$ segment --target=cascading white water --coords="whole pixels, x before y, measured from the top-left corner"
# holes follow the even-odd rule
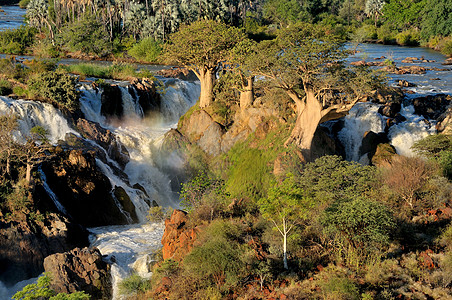
[[[34,101],[15,100],[5,97],[0,97],[0,112],[7,113],[13,113],[19,115],[19,127],[17,131],[15,131],[14,136],[19,142],[25,142],[30,133],[31,129],[36,126],[40,126],[48,131],[48,137],[51,143],[55,144],[59,140],[64,140],[66,133],[70,132],[77,135],[79,134],[69,127],[67,121],[58,110],[51,105]]]
[[[178,195],[172,191],[168,175],[161,171],[153,160],[153,152],[157,151],[164,135],[171,127],[175,127],[177,121],[198,99],[200,92],[199,84],[172,79],[161,79],[165,84],[165,91],[161,96],[161,115],[153,115],[148,118],[142,118],[142,113],[135,107],[140,99],[134,99],[128,92],[128,88],[121,88],[123,103],[123,122],[116,120],[109,124],[105,117],[101,116],[101,93],[87,86],[82,87],[81,108],[88,120],[98,122],[104,127],[112,131],[129,152],[130,160],[124,170],[128,177],[131,185],[138,183],[144,188],[151,201],[155,201],[162,206],[178,207]],[[142,225],[114,226],[89,229],[95,236],[91,245],[98,247],[103,255],[107,255],[115,261],[112,266],[113,286],[113,299],[123,299],[118,290],[118,283],[132,272],[136,272],[143,277],[150,277],[150,254],[161,246],[160,241],[163,234],[163,224],[140,224]],[[149,208],[141,191],[132,189],[113,173],[109,167],[100,161],[96,161],[98,165],[109,179],[113,187],[120,186],[124,188],[135,205],[140,222],[144,222]]]
[[[41,167],[41,166],[38,167],[38,171],[39,173],[41,178],[42,184],[47,193],[50,197],[54,203],[56,207],[59,211],[65,215],[69,215],[68,214],[66,210],[63,205],[59,202],[58,198],[55,194],[50,187],[47,182],[47,178],[44,172]]]
[[[413,156],[414,154],[411,148],[415,142],[423,138],[436,132],[435,126],[433,126],[425,121],[425,119],[421,116],[414,114],[414,107],[411,105],[407,106],[403,106],[400,113],[407,119],[406,121],[391,127],[389,130],[388,136],[392,144],[395,148],[398,154],[406,156]]]
[[[376,133],[380,132],[384,130],[384,119],[378,112],[379,105],[371,103],[357,103],[350,111],[348,115],[345,118],[344,127],[338,134],[339,139],[344,146],[347,160],[360,161],[359,150],[361,146],[363,137],[366,131],[372,131]]]
[[[122,101],[123,113],[126,118],[142,118],[144,115],[143,110],[139,103],[138,98],[134,98],[129,92],[129,91],[127,87],[119,86],[120,92],[121,90]]]
[[[367,155],[364,157],[359,157],[359,149],[362,143],[362,140],[366,131],[372,131],[376,133],[383,132],[385,127],[385,118],[377,112],[380,105],[369,103],[359,103],[350,110],[349,114],[345,118],[344,128],[338,134],[338,138],[345,147],[346,155],[346,159],[365,163],[369,163],[366,159]],[[414,108],[412,105],[402,106],[400,114],[406,118],[406,121],[394,125],[390,127],[388,135],[390,144],[394,146],[398,154],[406,156],[413,156],[414,154],[411,148],[415,142],[431,134],[435,134],[435,127],[425,121],[423,117],[414,114]]]

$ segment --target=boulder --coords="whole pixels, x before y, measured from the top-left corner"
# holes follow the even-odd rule
[[[311,152],[311,159],[313,160],[326,155],[340,155],[345,156],[344,149],[342,145],[338,140],[333,138],[330,134],[328,129],[319,125],[315,133],[312,141]]]
[[[114,134],[109,130],[102,127],[97,123],[83,119],[78,119],[77,123],[77,127],[82,136],[95,142],[104,149],[105,149],[110,157],[111,158],[119,163],[123,169],[130,159],[129,154],[126,148],[119,142]]]
[[[52,278],[51,288],[58,293],[71,293],[79,291],[83,291],[91,295],[93,299],[111,299],[112,295],[112,289],[110,269],[110,265],[103,261],[100,251],[96,248],[76,248],[68,252],[55,254],[45,257],[44,264],[45,272],[48,272]]]
[[[391,103],[401,103],[404,97],[404,94],[401,88],[396,88],[388,87],[390,88],[376,90],[370,93],[367,97],[366,101],[370,101],[374,103],[382,104]]]
[[[417,85],[413,83],[411,83],[405,80],[399,80],[398,82],[398,86],[403,87],[416,87]]]
[[[426,74],[427,68],[419,66],[401,66],[403,67],[398,67],[392,72],[399,75],[410,74],[416,74],[420,75],[422,74]]]
[[[452,135],[452,105],[449,105],[448,109],[438,118],[438,122],[436,126],[438,133],[444,133],[442,134]]]
[[[146,78],[142,78],[140,79],[136,78],[131,81],[129,88],[129,93],[135,97],[135,99],[138,99],[139,103],[142,108],[145,115],[153,111],[159,111],[161,104],[161,99],[160,95],[157,91],[155,83],[153,80]]]
[[[401,103],[399,102],[389,102],[382,106],[380,107],[378,111],[381,115],[391,118],[395,118],[398,113],[400,112],[401,108]]]
[[[135,207],[128,196],[122,188],[112,186],[109,179],[102,171],[96,163],[96,151],[69,150],[59,152],[53,159],[42,163],[42,171],[46,174],[47,184],[65,208],[69,216],[78,223],[88,227],[111,225],[125,224],[138,221],[135,211]],[[117,204],[118,202],[123,205],[120,209]]]
[[[0,281],[8,285],[23,280],[36,277],[44,271],[43,262],[45,257],[54,253],[67,251],[76,247],[82,247],[89,245],[88,236],[88,232],[80,226],[68,220],[68,218],[52,212],[48,212],[42,215],[44,219],[32,219],[29,213],[23,212],[14,215],[14,220],[7,220],[0,217]],[[42,186],[37,185],[33,195],[33,202],[39,202],[41,211],[45,211],[43,203],[47,202],[51,202]]]
[[[436,119],[445,113],[451,102],[452,96],[443,94],[439,94],[435,95],[431,95],[423,97],[420,97],[413,99],[413,103],[415,114],[421,115],[427,119]]]
[[[199,226],[192,228],[188,228],[187,225],[188,218],[187,213],[177,209],[173,211],[173,212],[170,218],[165,220],[165,228],[163,236],[161,242],[163,246],[162,251],[163,259],[172,259],[178,261],[182,261],[185,256],[190,252],[196,239],[198,235],[201,230]]]
[[[371,163],[376,166],[381,166],[390,162],[393,156],[398,154],[396,154],[396,152],[395,148],[391,145],[387,143],[377,144],[376,150],[374,154],[370,159]]]
[[[191,141],[196,143],[203,151],[210,155],[215,156],[221,154],[221,138],[225,132],[221,125],[214,121],[212,117],[204,110],[196,110],[189,116],[184,120],[183,124],[180,129],[181,133]]]
[[[361,157],[365,154],[368,154],[369,160],[370,161],[372,161],[372,158],[376,152],[377,148],[378,145],[384,143],[388,143],[389,141],[385,133],[376,133],[371,131],[367,131],[364,135],[359,151],[359,157]]]

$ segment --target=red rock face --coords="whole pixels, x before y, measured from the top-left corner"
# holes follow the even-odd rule
[[[200,227],[190,228],[185,227],[188,220],[187,213],[180,210],[174,210],[170,219],[165,220],[165,229],[163,237],[161,242],[163,246],[162,252],[163,254],[163,259],[172,259],[178,261],[182,261],[185,256],[190,252],[196,239],[196,238],[200,231]]]

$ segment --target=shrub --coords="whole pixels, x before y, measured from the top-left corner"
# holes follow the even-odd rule
[[[137,274],[133,274],[122,280],[119,284],[119,290],[121,294],[126,295],[132,294],[136,294],[140,292],[144,292],[150,289],[151,287],[150,281],[141,277]]]
[[[336,200],[349,200],[366,195],[370,196],[375,190],[377,183],[376,168],[369,166],[363,166],[357,163],[345,161],[340,156],[324,156],[311,163],[305,165],[299,180],[301,187],[313,198],[320,203],[330,203]]]
[[[5,59],[0,59],[0,73],[11,79],[18,79],[23,76],[25,72],[24,67],[13,58],[7,58]]]
[[[33,55],[39,58],[53,58],[57,57],[61,54],[60,53],[57,47],[52,44],[50,40],[45,39],[43,40],[38,40],[33,44],[32,49]]]
[[[76,89],[76,78],[68,74],[60,72],[46,72],[33,75],[28,82],[30,94],[41,99],[48,100],[54,104],[72,111],[78,108],[79,104],[78,100],[79,96],[79,93]]]
[[[419,194],[425,186],[435,171],[430,164],[419,158],[413,157],[395,156],[387,165],[383,170],[383,180],[386,184],[393,191],[408,204],[411,210],[415,209],[415,207],[419,198]]]
[[[184,268],[203,285],[207,287],[212,283],[216,285],[219,289],[223,287],[229,288],[238,284],[240,279],[246,275],[245,270],[245,264],[242,259],[245,251],[237,240],[241,234],[240,228],[236,225],[223,221],[216,221],[207,228],[200,239],[202,244],[194,248],[184,259]]]
[[[441,53],[448,56],[452,56],[452,40],[449,40],[444,43],[444,44],[441,48]]]
[[[393,44],[395,41],[395,35],[396,35],[393,29],[391,24],[385,23],[385,24],[378,28],[377,31],[377,35],[379,40],[380,40],[385,44]]]
[[[34,28],[27,26],[21,26],[16,29],[10,29],[0,32],[0,52],[8,54],[20,55],[25,54],[27,48],[33,44],[34,40],[37,30]]]
[[[393,229],[395,224],[391,213],[385,206],[377,202],[362,198],[358,198],[351,201],[337,201],[326,209],[322,222],[328,232],[333,234],[338,233],[344,237],[355,249],[360,248],[368,250],[378,248],[389,243],[390,239],[389,234],[391,229]]]
[[[396,40],[398,44],[406,46],[415,46],[419,45],[420,38],[420,34],[419,31],[415,30],[406,30],[396,35]]]
[[[30,0],[20,0],[19,3],[19,7],[23,9],[27,8],[28,3],[29,5]]]
[[[137,60],[143,62],[156,63],[162,51],[161,43],[156,41],[152,37],[148,37],[143,39],[134,45],[128,52],[129,54]]]

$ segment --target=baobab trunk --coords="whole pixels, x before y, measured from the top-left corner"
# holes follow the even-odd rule
[[[254,77],[249,77],[248,79],[247,77],[247,82],[242,84],[242,89],[243,89],[240,94],[240,107],[242,111],[247,108],[252,106],[252,105],[254,101]]]
[[[199,106],[201,107],[199,108],[205,108],[211,105],[213,101],[213,89],[215,80],[215,76],[216,70],[208,69],[202,69],[204,70],[200,70],[197,74],[201,84],[200,102]]]
[[[284,145],[295,143],[302,150],[303,154],[307,160],[311,160],[311,151],[312,141],[316,130],[319,124],[322,119],[322,112],[323,108],[321,103],[316,99],[314,92],[306,89],[306,97],[302,100],[295,101],[297,105],[297,118],[295,126],[292,131],[291,135]]]
[[[28,184],[31,184],[32,180],[32,176],[31,174],[32,168],[32,164],[28,162],[27,161],[26,176],[26,180]]]

